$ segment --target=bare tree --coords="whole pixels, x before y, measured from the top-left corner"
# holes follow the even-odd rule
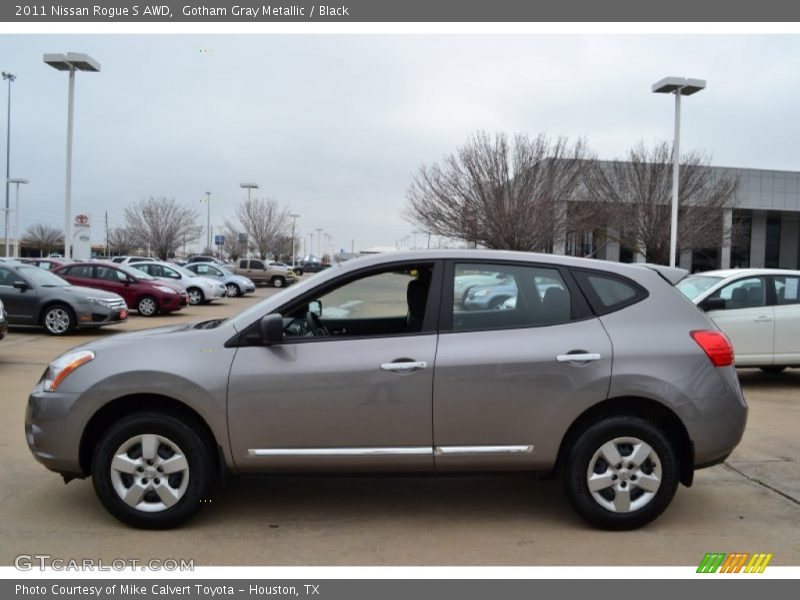
[[[586,173],[585,197],[588,202],[583,204],[581,213],[585,222],[609,224],[607,239],[646,254],[649,262],[669,264],[672,182],[672,149],[669,143],[661,142],[649,148],[641,142],[629,150],[625,160],[619,161],[593,163]],[[678,246],[682,251],[722,246],[723,241],[723,210],[736,208],[741,184],[740,178],[709,167],[709,157],[700,151],[682,155],[679,176],[679,213]],[[731,243],[737,243],[740,232],[732,230]]]
[[[525,135],[516,135],[510,140],[504,133],[491,136],[484,132],[478,132],[440,165],[422,165],[413,179],[407,194],[408,203],[403,216],[426,232],[447,238],[459,239],[497,249],[530,250],[544,249],[553,241],[554,233],[564,229],[567,216],[564,203],[571,198],[583,179],[583,173],[591,157],[582,139],[572,143],[562,137],[552,140],[543,135],[532,139]]]
[[[115,227],[108,232],[108,243],[111,253],[118,255],[124,255],[132,253],[136,249],[141,248],[141,243],[135,239],[130,230],[124,227]]]
[[[238,260],[240,256],[244,256],[246,253],[246,245],[239,242],[239,234],[244,232],[240,230],[236,224],[226,219],[223,233],[224,237],[224,242],[222,248],[223,252],[233,260]]]
[[[63,233],[60,229],[46,225],[40,224],[36,224],[29,227],[26,231],[23,238],[25,243],[34,246],[39,250],[40,256],[49,255],[51,251],[57,248],[63,247],[64,241]]]
[[[126,226],[135,240],[143,246],[149,246],[150,250],[163,260],[167,259],[173,252],[185,242],[192,242],[199,239],[202,227],[197,224],[198,214],[195,209],[180,205],[175,199],[168,199],[164,197],[152,197],[138,201],[125,209],[125,218]]]
[[[290,213],[288,207],[280,206],[276,200],[252,198],[238,203],[236,210],[236,218],[240,231],[247,233],[252,249],[257,252],[261,259],[266,259],[272,249],[281,237],[286,236],[289,229]]]
[[[278,261],[282,259],[287,259],[291,263],[292,247],[292,239],[291,235],[284,235],[277,236],[271,248],[271,253],[273,260]]]

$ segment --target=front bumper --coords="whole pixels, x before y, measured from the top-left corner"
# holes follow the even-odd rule
[[[76,315],[78,323],[78,328],[89,328],[124,322],[128,319],[128,308],[123,304],[120,306],[109,307],[102,305],[87,304],[89,305],[80,305],[76,311]]]
[[[29,448],[35,459],[52,471],[75,477],[84,477],[80,464],[79,455],[80,441],[87,416],[82,414],[78,407],[78,394],[44,392],[40,381],[29,396],[25,418],[25,435]]]

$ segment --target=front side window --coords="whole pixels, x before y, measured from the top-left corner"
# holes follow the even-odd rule
[[[239,268],[243,269],[247,269],[248,267],[248,261],[246,260],[241,260],[239,263]]]
[[[569,322],[572,318],[572,296],[558,269],[546,267],[493,264],[480,264],[458,263],[455,267],[452,285],[454,296],[452,319],[453,331],[469,331],[491,329],[516,328],[551,325]]]
[[[432,264],[415,264],[363,276],[327,290],[285,316],[284,332],[287,338],[310,337],[373,337],[417,333],[422,332],[434,268]]]
[[[725,286],[710,296],[709,299],[721,299],[725,301],[724,310],[764,307],[767,303],[766,296],[766,287],[764,277],[749,277],[751,278],[740,279]]]

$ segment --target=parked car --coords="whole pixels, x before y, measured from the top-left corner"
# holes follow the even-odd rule
[[[507,284],[509,280],[501,274],[502,279],[497,279],[497,274],[478,271],[477,273],[459,275],[455,280],[454,289],[454,301],[462,305],[467,299],[468,293],[475,287],[481,287],[492,286],[498,284]]]
[[[296,276],[292,271],[281,268],[276,268],[272,267],[264,261],[259,259],[240,259],[233,268],[233,272],[238,275],[246,277],[256,284],[270,285],[274,287],[283,287],[296,281]]]
[[[212,256],[204,255],[192,255],[187,258],[187,264],[195,263],[198,262],[219,264],[220,265],[224,265],[225,263],[217,258]]]
[[[116,256],[111,259],[112,263],[123,264],[133,264],[145,262],[154,262],[158,260],[156,258],[139,256]]]
[[[186,269],[198,275],[205,277],[209,277],[219,281],[226,287],[226,297],[237,297],[254,292],[256,287],[254,282],[247,278],[233,273],[225,267],[212,263],[198,263],[187,264]]]
[[[122,264],[107,262],[79,262],[55,270],[54,272],[73,284],[115,292],[123,297],[128,306],[136,309],[141,316],[149,317],[161,313],[166,313],[180,310],[188,304],[188,296],[185,290],[178,284],[157,279],[145,273]]]
[[[52,270],[70,263],[72,260],[61,258],[52,258],[48,257],[46,258],[22,258],[18,260],[25,264],[31,264],[46,270]]]
[[[5,307],[8,324],[42,327],[50,335],[61,335],[70,333],[79,328],[92,328],[121,322],[127,319],[128,309],[123,298],[117,294],[73,285],[49,271],[32,265],[4,263],[0,265],[0,297]]]
[[[0,341],[7,335],[7,327],[8,323],[7,316],[3,302],[0,299]]]
[[[677,285],[678,289],[711,317],[734,344],[736,367],[757,367],[766,372],[780,372],[787,368],[800,366],[800,271],[749,268],[701,272],[686,278]]]
[[[211,302],[216,299],[225,297],[226,289],[223,284],[213,279],[199,276],[195,273],[179,266],[158,262],[138,263],[131,267],[157,278],[178,283],[187,291],[190,305],[197,305]]]
[[[328,472],[406,472],[517,471],[555,473],[561,477],[570,503],[587,522],[611,530],[644,526],[667,508],[680,482],[691,486],[694,470],[721,463],[741,440],[748,410],[734,369],[731,344],[708,317],[691,304],[657,271],[644,267],[561,256],[510,252],[437,250],[376,255],[345,263],[254,305],[235,317],[127,334],[92,341],[57,358],[31,392],[26,413],[26,437],[34,457],[66,479],[91,476],[100,502],[119,520],[138,527],[167,528],[188,520],[205,503],[220,473]],[[454,278],[478,268],[503,274],[517,282],[517,303],[513,310],[463,310],[453,304]],[[544,302],[536,277],[560,282],[567,295],[557,305]]]
[[[511,299],[515,299],[517,295],[517,288],[513,280],[507,284],[498,284],[487,286],[479,286],[471,287],[462,303],[464,309],[471,310],[477,310],[498,309],[507,301]]]
[[[295,271],[298,275],[302,275],[304,273],[317,273],[322,271],[330,267],[332,265],[325,263],[319,261],[307,260],[296,263]]]

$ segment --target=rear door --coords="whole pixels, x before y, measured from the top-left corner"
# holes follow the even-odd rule
[[[566,427],[585,407],[605,399],[609,388],[612,360],[611,342],[598,318],[594,317],[568,269],[543,264],[497,262],[450,262],[445,277],[440,337],[437,353],[433,412],[436,470],[547,468],[551,466]],[[507,285],[510,280],[516,284],[516,295],[500,308],[469,309],[462,302],[463,291],[455,289],[455,282],[471,276],[484,276]]]
[[[781,276],[774,276],[770,277],[773,283],[776,301],[774,308],[774,365],[800,365],[800,275],[796,274]]]
[[[734,348],[736,366],[761,366],[771,365],[773,361],[775,330],[775,312],[772,299],[774,293],[767,284],[767,278],[763,276],[751,276],[741,278],[729,283],[710,295],[707,299],[721,299],[725,301],[725,309],[708,311],[707,313],[730,339]]]

